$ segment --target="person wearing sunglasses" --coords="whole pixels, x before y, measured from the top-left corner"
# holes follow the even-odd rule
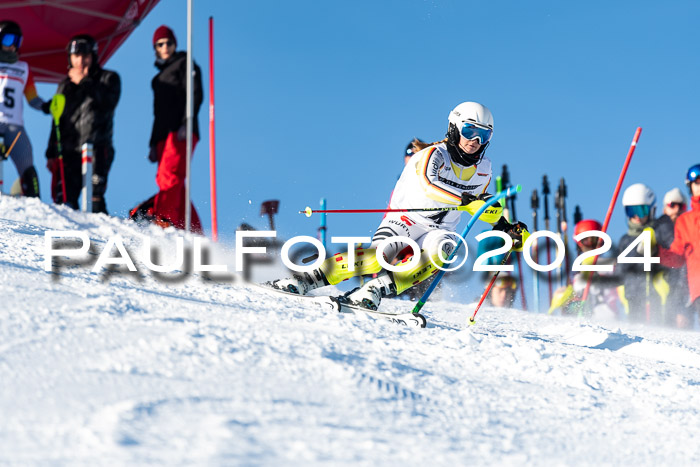
[[[660,255],[662,264],[675,268],[679,268],[685,265],[687,269],[687,278],[689,293],[687,302],[688,306],[696,315],[700,314],[700,164],[695,164],[688,169],[685,180],[690,196],[691,210],[680,215],[676,221],[674,241],[668,249],[660,247]],[[694,327],[695,316],[691,313],[682,318],[679,324],[683,327]]]
[[[494,283],[488,297],[491,306],[503,308],[511,308],[515,300],[518,284],[516,279],[512,276],[506,273],[501,273]]]
[[[688,312],[686,305],[688,293],[687,276],[687,271],[683,268],[666,268],[663,274],[666,282],[674,285],[670,289],[665,305],[665,324],[669,326],[682,327],[686,326]],[[669,248],[674,239],[675,224],[679,216],[686,211],[687,200],[679,188],[674,188],[665,194],[663,201],[663,215],[656,219],[654,228],[657,244],[663,248]]]
[[[65,106],[59,120],[60,142],[58,140],[55,126],[52,121],[50,138],[46,152],[47,167],[52,174],[52,197],[55,203],[67,205],[78,210],[78,201],[83,183],[81,156],[83,143],[93,144],[92,212],[108,214],[105,197],[109,172],[115,156],[113,141],[114,114],[121,95],[121,77],[114,71],[104,69],[99,65],[98,44],[94,38],[85,34],[73,36],[66,46],[67,66],[67,76],[58,85],[56,93],[65,95]],[[63,163],[63,175],[61,171],[59,156],[59,142]],[[65,181],[66,199],[63,199],[63,185]]]
[[[462,210],[410,213],[388,213],[377,228],[368,249],[360,248],[355,251],[355,257],[360,258],[354,271],[350,271],[348,255],[344,253],[328,258],[312,272],[268,283],[271,287],[303,295],[316,288],[335,284],[358,275],[376,275],[361,286],[337,299],[375,311],[383,298],[396,296],[429,279],[444,265],[444,261],[451,254],[454,244],[444,240],[455,240],[456,229],[460,221]],[[486,192],[492,177],[491,161],[484,154],[492,138],[494,127],[493,117],[489,109],[477,102],[464,102],[455,107],[448,116],[448,130],[446,139],[430,144],[413,143],[419,150],[411,157],[395,186],[389,208],[397,209],[454,207],[463,205],[469,214],[474,215],[489,196]],[[421,249],[419,257],[405,260],[411,262],[400,273],[383,269],[376,256],[376,247],[386,239],[399,236],[409,238]],[[529,234],[524,223],[510,224],[502,215],[502,207],[497,205],[482,214],[479,219],[510,235],[513,239],[513,249],[519,250]],[[388,244],[384,251],[384,260],[389,264],[411,244],[401,239]]]
[[[15,21],[5,20],[0,22],[0,156],[0,161],[10,156],[20,177],[21,194],[30,197],[40,197],[38,175],[33,163],[33,152],[30,140],[24,126],[23,109],[23,103],[24,97],[32,108],[48,112],[47,104],[38,96],[31,70],[26,62],[19,60],[19,52],[23,38],[20,26]],[[14,141],[11,152],[7,155],[7,151]]]
[[[186,127],[186,105],[187,97],[186,82],[187,54],[183,51],[176,51],[177,41],[173,31],[163,24],[154,33],[152,42],[156,59],[155,66],[159,71],[152,81],[154,118],[150,143],[149,160],[158,164],[156,179],[159,191],[153,198],[146,217],[151,217],[161,225],[171,225],[181,229],[185,229],[185,189],[187,140]],[[194,62],[193,85],[193,120],[192,153],[199,139],[198,113],[203,101],[203,94],[200,67]],[[200,219],[192,203],[190,231],[197,233],[203,233]]]
[[[639,263],[618,263],[614,271],[620,275],[624,286],[623,297],[629,309],[629,320],[637,322],[645,322],[660,324],[664,321],[664,306],[665,301],[663,289],[669,287],[663,278],[663,267],[656,263],[651,264],[651,271],[644,271],[643,265]],[[655,208],[656,196],[649,187],[641,183],[630,185],[624,192],[622,202],[627,217],[628,231],[619,241],[617,251],[618,255],[626,249],[646,228],[655,232],[656,227],[655,216]],[[640,257],[644,255],[643,244],[641,241],[637,248],[628,253],[627,257]],[[656,241],[667,243],[668,239],[660,238],[654,233],[655,240],[652,246],[652,255],[656,254]]]

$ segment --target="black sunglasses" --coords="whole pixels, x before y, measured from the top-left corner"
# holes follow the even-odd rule
[[[164,46],[170,47],[170,46],[174,45],[174,42],[170,40],[168,40],[164,42],[156,42],[154,46],[156,48],[160,48]]]
[[[673,208],[680,207],[681,209],[685,209],[685,203],[671,202],[667,204],[668,207]]]

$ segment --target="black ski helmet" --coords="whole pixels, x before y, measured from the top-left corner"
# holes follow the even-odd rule
[[[0,21],[0,42],[7,46],[14,45],[18,50],[20,46],[22,41],[22,32],[20,26],[16,22],[9,20]],[[4,44],[4,38],[12,34],[16,38],[9,44]]]
[[[92,36],[85,34],[80,34],[71,38],[66,48],[68,63],[69,67],[71,66],[70,59],[70,54],[80,54],[82,55],[90,53],[93,58],[93,63],[97,64],[98,56],[98,44]]]
[[[413,138],[407,145],[405,150],[404,157],[410,157],[414,155],[414,143],[424,143],[423,141],[417,138]]]

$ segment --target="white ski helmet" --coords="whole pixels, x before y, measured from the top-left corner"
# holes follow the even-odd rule
[[[482,126],[493,131],[493,117],[489,109],[479,103],[473,102],[463,102],[453,109],[450,113],[448,119],[450,123],[455,125],[459,130],[467,122],[473,123],[479,126]],[[489,141],[481,141],[481,144],[485,144]]]
[[[622,202],[623,206],[634,206],[641,205],[654,206],[656,198],[652,190],[647,185],[640,183],[629,186],[624,192]]]
[[[450,113],[448,117],[449,122],[447,136],[447,144],[450,154],[456,162],[466,166],[473,165],[480,161],[486,148],[488,145],[492,136],[494,127],[492,114],[488,108],[476,102],[463,102],[454,108]],[[482,148],[474,154],[468,154],[459,147],[460,139],[460,135],[466,132],[469,133],[464,135],[469,139],[478,138]]]
[[[674,188],[667,192],[664,197],[664,207],[672,203],[686,204],[686,199],[679,188]]]

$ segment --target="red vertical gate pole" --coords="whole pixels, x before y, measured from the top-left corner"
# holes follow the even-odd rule
[[[214,49],[213,26],[213,17],[209,17],[209,125],[210,159],[210,185],[211,207],[212,237],[212,241],[218,241],[217,203],[216,190],[216,161],[215,128],[215,110],[214,71]]]
[[[635,132],[634,136],[616,185],[602,228],[602,232],[606,232],[622,185],[635,150],[642,130],[642,128],[638,127]],[[582,297],[582,301],[586,301],[588,297],[593,273],[589,274],[585,289]],[[593,265],[596,264],[598,256],[593,256]],[[602,243],[599,239],[598,246]]]

